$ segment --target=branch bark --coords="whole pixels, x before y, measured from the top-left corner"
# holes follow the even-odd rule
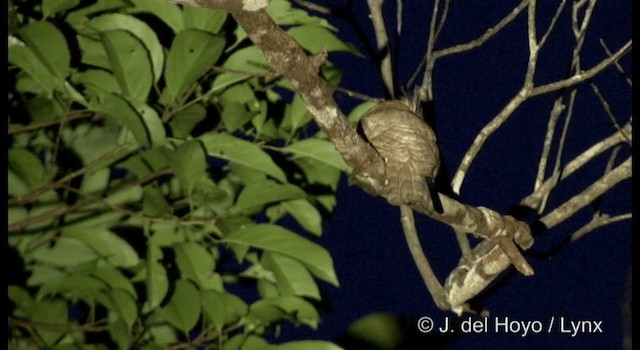
[[[246,5],[251,0],[179,0],[174,2],[201,7],[223,9],[229,12],[234,19],[245,31],[251,40],[263,53],[274,72],[290,80],[293,87],[301,96],[307,108],[316,122],[332,141],[336,149],[353,169],[352,177],[356,179],[356,183],[373,195],[384,193],[385,175],[385,164],[380,155],[365,141],[358,134],[355,128],[340,110],[332,96],[332,91],[318,75],[318,69],[324,63],[325,55],[308,56],[298,44],[272,21],[264,9]],[[436,212],[429,203],[420,203],[410,208],[451,226],[457,230],[474,234],[495,241],[505,252],[507,260],[511,259],[522,273],[529,275],[534,273],[520,253],[513,240],[523,249],[529,248],[533,242],[529,226],[509,216],[503,216],[487,208],[467,206],[442,194],[438,194],[444,210],[442,214]]]

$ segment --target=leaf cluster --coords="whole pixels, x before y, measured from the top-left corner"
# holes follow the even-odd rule
[[[247,40],[246,35],[224,11],[184,7],[158,0],[104,0],[89,3],[76,0],[45,0],[39,2],[9,1],[9,149],[8,190],[9,248],[16,252],[16,271],[9,287],[10,311],[10,346],[29,348],[182,348],[210,346],[228,349],[266,348],[271,331],[284,322],[316,328],[320,320],[318,309],[321,301],[319,281],[339,286],[330,253],[312,240],[322,234],[322,221],[333,210],[340,173],[349,170],[326,137],[311,124],[311,117],[286,80],[271,72],[260,52]],[[272,0],[267,12],[311,53],[320,49],[357,52],[332,34],[335,29],[324,20],[297,9],[284,0]],[[327,342],[305,341],[279,345],[272,348],[331,349],[335,346]],[[338,85],[340,73],[327,62],[321,72],[330,84]],[[317,48],[316,36],[327,37],[327,46]]]

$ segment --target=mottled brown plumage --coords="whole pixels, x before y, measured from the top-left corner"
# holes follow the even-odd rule
[[[380,103],[364,114],[361,119],[362,130],[370,143],[385,160],[386,168],[386,174],[385,189],[383,193],[391,204],[397,205],[425,203],[431,204],[431,199],[426,181],[434,181],[439,168],[440,159],[434,131],[415,111],[409,100],[394,100]]]

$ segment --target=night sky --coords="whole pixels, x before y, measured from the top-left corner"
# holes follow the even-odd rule
[[[594,207],[587,207],[563,223],[538,235],[532,250],[525,255],[535,270],[535,277],[524,277],[511,269],[477,299],[477,303],[489,311],[491,324],[496,317],[519,321],[539,321],[545,327],[553,320],[601,322],[602,333],[572,335],[559,332],[557,323],[551,333],[521,335],[490,330],[485,333],[445,336],[436,332],[426,335],[416,335],[415,319],[429,315],[439,327],[446,318],[455,323],[455,314],[438,310],[427,291],[409,254],[401,229],[398,209],[353,187],[343,178],[339,187],[335,211],[319,242],[331,252],[341,284],[339,288],[323,285],[327,305],[323,310],[322,323],[317,331],[304,328],[285,327],[280,340],[320,338],[339,342],[349,324],[370,313],[385,312],[400,316],[421,348],[472,349],[493,349],[507,345],[522,348],[622,348],[622,301],[631,270],[631,221],[626,221],[601,228],[555,252],[555,248],[592,217]],[[522,84],[528,56],[525,10],[510,26],[480,49],[440,59],[436,64],[434,79],[434,118],[445,170],[452,174],[477,133],[514,95]],[[529,99],[487,143],[472,166],[462,187],[461,200],[470,205],[485,206],[504,214],[531,193],[550,109],[555,95],[549,94]],[[473,40],[498,21],[516,5],[518,1],[454,1],[444,30],[435,49]],[[601,37],[614,52],[631,38],[631,1],[598,2],[583,51],[582,68],[589,69],[606,56],[598,41]],[[577,103],[564,152],[564,160],[569,161],[598,140],[616,131],[589,86],[585,85],[578,89]],[[404,1],[404,27],[396,53],[399,82],[405,85],[425,51],[432,2]],[[561,79],[565,74],[573,45],[569,19],[571,2],[569,1],[555,30],[541,54],[535,80],[536,85]],[[446,226],[425,217],[417,216],[420,238],[430,260],[441,280],[455,267],[460,256],[453,231]],[[329,55],[330,61],[343,70],[343,87],[376,97],[383,97],[383,87],[374,61],[342,53]],[[330,22],[339,28],[338,35],[368,55],[367,48],[352,25],[356,22],[372,46],[374,42],[365,1],[331,1],[330,6],[346,8],[348,17]],[[619,124],[624,125],[631,114],[631,90],[618,72],[611,68],[594,80],[607,99]],[[568,178],[552,193],[547,208],[555,208],[603,175],[608,153]],[[606,194],[601,202],[602,212],[614,215],[628,212],[631,207],[631,183],[625,181]],[[539,33],[543,33],[555,10],[555,2],[540,1],[538,5]],[[336,99],[346,114],[360,102],[338,93]],[[386,1],[387,20],[394,22],[395,1]],[[631,75],[631,58],[629,54],[620,61],[627,73]],[[628,145],[620,151],[616,165],[628,157],[630,151]],[[464,315],[463,319],[479,320],[476,316]],[[530,222],[536,217],[527,215],[523,220]]]

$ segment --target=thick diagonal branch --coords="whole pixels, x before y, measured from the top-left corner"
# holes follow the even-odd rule
[[[444,286],[445,295],[454,312],[460,313],[464,311],[465,303],[483,290],[502,272],[510,266],[510,260],[501,251],[498,245],[490,241],[483,241],[474,248],[474,261],[462,261],[446,280]],[[612,170],[581,192],[539,220],[548,228],[552,228],[572,216],[579,210],[590,204],[594,200],[622,181],[631,177],[631,157]]]
[[[218,8],[226,10],[245,31],[250,39],[263,53],[267,61],[275,72],[290,80],[292,86],[301,97],[318,125],[332,141],[336,149],[353,169],[352,177],[356,179],[356,183],[373,195],[380,195],[384,193],[385,173],[385,165],[381,156],[364,140],[359,136],[354,127],[340,110],[332,96],[332,91],[318,75],[318,70],[326,58],[322,55],[308,56],[300,46],[285,32],[274,23],[264,9],[267,2],[259,0],[176,0],[172,2],[207,8]],[[415,205],[411,208],[446,224],[458,230],[471,233],[490,240],[499,246],[498,253],[507,261],[512,261],[522,273],[529,275],[534,272],[522,257],[514,242],[523,249],[529,248],[533,242],[529,227],[509,216],[503,216],[487,208],[468,206],[442,194],[438,194],[443,208],[443,213],[436,212],[433,207],[424,203]]]

